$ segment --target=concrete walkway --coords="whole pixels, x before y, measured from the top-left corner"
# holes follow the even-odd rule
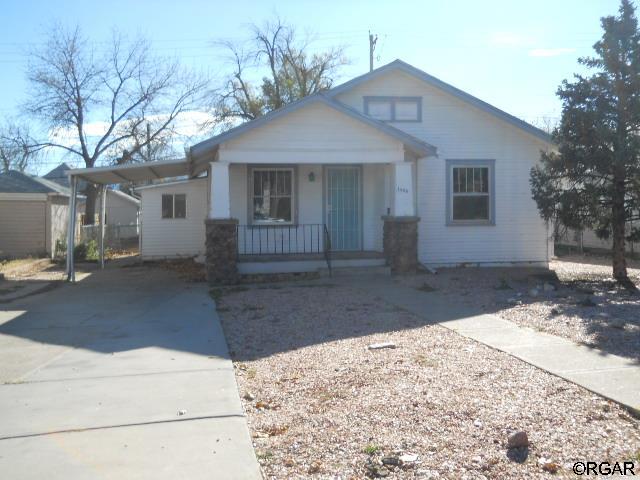
[[[212,479],[257,479],[261,477],[249,435],[223,333],[205,284],[186,284],[164,270],[134,267],[101,271],[75,285],[65,285],[52,291],[0,306],[0,423],[0,471],[4,479]]]
[[[632,360],[580,345],[566,339],[524,327],[490,314],[483,314],[471,308],[455,304],[436,292],[422,292],[400,284],[391,277],[360,277],[347,280],[351,285],[362,288],[386,301],[421,317],[430,322],[437,323],[464,336],[509,354],[533,365],[637,411],[640,411],[640,365]]]

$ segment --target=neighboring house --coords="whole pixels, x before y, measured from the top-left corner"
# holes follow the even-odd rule
[[[555,242],[560,246],[578,247],[579,250],[607,251],[611,251],[613,243],[612,238],[602,239],[598,237],[594,230],[590,229],[586,229],[582,231],[572,230],[568,230]],[[627,241],[625,244],[626,251],[632,253],[640,252],[640,242],[631,242]],[[633,223],[630,222],[627,226],[627,234],[631,234]]]
[[[232,281],[236,273],[289,272],[322,269],[328,249],[334,266],[390,265],[395,272],[414,271],[418,262],[428,266],[457,265],[547,265],[553,250],[550,229],[541,218],[531,195],[529,170],[538,163],[541,151],[555,148],[548,134],[399,60],[322,93],[313,95],[191,147],[185,162],[158,162],[154,165],[76,170],[72,174],[103,184],[119,177],[142,179],[169,177],[180,170],[192,180],[142,188],[142,257],[206,256],[208,274],[211,281]]]
[[[69,189],[51,181],[16,171],[11,171],[0,174],[0,258],[7,257],[13,258],[31,255],[47,255],[51,257],[55,254],[57,240],[65,241],[68,218]],[[81,201],[77,208],[78,213],[84,209],[84,205]]]
[[[139,219],[140,201],[136,198],[123,192],[112,189],[108,189],[106,199],[106,225],[138,225]],[[67,173],[71,168],[66,163],[62,163],[45,175],[42,178],[58,183],[68,189],[69,187],[69,181]],[[78,186],[78,190],[82,192],[86,186],[86,183],[81,181]],[[131,229],[131,232],[135,235],[137,229]]]

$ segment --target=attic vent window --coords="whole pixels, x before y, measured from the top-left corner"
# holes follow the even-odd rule
[[[421,122],[422,118],[422,97],[394,97],[366,96],[364,99],[364,113],[378,120],[388,122]]]

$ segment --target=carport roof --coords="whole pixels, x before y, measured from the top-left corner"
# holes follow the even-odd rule
[[[75,169],[68,170],[68,174],[76,176],[91,183],[98,184],[115,184],[151,180],[155,180],[163,178],[185,176],[189,174],[188,162],[184,159],[179,160],[159,161],[113,166]]]

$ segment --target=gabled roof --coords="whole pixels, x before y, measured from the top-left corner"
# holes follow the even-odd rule
[[[190,152],[193,157],[199,157],[213,150],[223,143],[244,134],[269,122],[312,104],[317,103],[323,104],[356,120],[372,127],[389,136],[401,141],[409,150],[422,156],[436,155],[436,147],[429,144],[392,126],[361,113],[356,110],[337,101],[322,93],[316,93],[266,114],[256,119],[238,126],[228,131],[192,146]]]
[[[69,189],[70,189],[69,179],[67,173],[69,171],[73,169],[67,164],[63,162],[52,170],[43,176],[42,178],[49,180]],[[81,180],[77,184],[78,191],[84,191],[86,187],[86,182]]]
[[[137,206],[141,205],[140,204],[140,200],[133,196],[119,190],[114,190],[116,189],[109,188],[107,191],[107,195],[112,195],[116,196]]]
[[[43,176],[42,178],[48,179],[68,186],[68,179],[67,172],[72,169],[67,163],[62,163],[56,167],[52,170]]]
[[[333,97],[375,78],[395,70],[401,71],[410,75],[424,82],[482,110],[548,143],[553,143],[551,135],[516,117],[497,108],[413,66],[401,60],[398,59],[390,63],[353,79],[335,87],[326,92],[327,95]]]
[[[68,196],[70,193],[69,189],[52,181],[42,178],[33,176],[22,172],[12,170],[7,172],[0,174],[0,192],[5,193],[53,193]]]

